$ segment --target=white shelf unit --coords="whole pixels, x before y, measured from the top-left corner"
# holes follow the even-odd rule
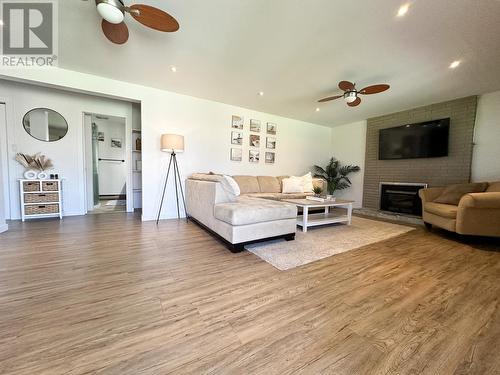
[[[59,217],[61,220],[63,216],[62,209],[62,181],[54,179],[48,180],[37,180],[19,179],[21,210],[21,217],[23,222],[27,219],[45,218],[52,217]]]
[[[134,209],[142,208],[142,170],[137,168],[137,161],[141,161],[142,155],[142,151],[136,149],[136,142],[138,138],[141,138],[141,130],[137,129],[132,129],[132,173],[133,195]]]

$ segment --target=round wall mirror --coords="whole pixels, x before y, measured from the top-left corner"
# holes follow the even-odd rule
[[[56,111],[46,108],[36,108],[26,113],[23,118],[23,125],[26,132],[36,139],[47,142],[53,142],[62,139],[67,133],[68,129],[68,125],[64,117]]]

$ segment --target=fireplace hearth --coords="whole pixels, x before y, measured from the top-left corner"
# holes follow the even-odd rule
[[[380,210],[422,217],[422,208],[421,201],[418,194],[419,190],[427,187],[427,184],[421,183],[412,183],[380,182]]]

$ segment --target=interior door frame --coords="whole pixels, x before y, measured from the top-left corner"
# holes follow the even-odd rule
[[[3,200],[5,205],[4,210],[4,215],[6,220],[10,220],[12,216],[11,209],[11,185],[10,181],[11,177],[11,166],[9,162],[10,158],[9,145],[9,134],[8,125],[10,120],[12,120],[12,114],[11,112],[12,108],[10,99],[5,97],[0,97],[0,104],[5,105],[5,122],[0,124],[0,164],[2,180],[1,182],[3,190]]]
[[[126,212],[130,213],[134,212],[134,207],[132,165],[132,119],[131,114],[129,114],[130,118],[126,117],[109,114],[89,112],[82,112],[83,150],[83,171],[85,192],[84,213],[86,214],[93,209],[93,185],[92,162],[92,127],[91,116],[96,115],[118,117],[123,119],[125,123],[125,158],[126,180]],[[87,126],[86,120],[90,117],[90,126]]]
[[[83,165],[84,171],[84,185],[85,197],[84,214],[86,214],[94,209],[93,200],[93,184],[92,161],[92,138],[92,114],[83,112],[82,116],[83,130],[83,145],[84,155],[83,159],[84,161]],[[87,168],[91,168],[90,170]]]

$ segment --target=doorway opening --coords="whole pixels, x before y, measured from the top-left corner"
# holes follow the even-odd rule
[[[90,145],[87,140],[87,182],[87,212],[91,214],[127,212],[127,171],[126,122],[125,118],[95,114],[87,114],[85,123],[87,138],[90,137]]]

